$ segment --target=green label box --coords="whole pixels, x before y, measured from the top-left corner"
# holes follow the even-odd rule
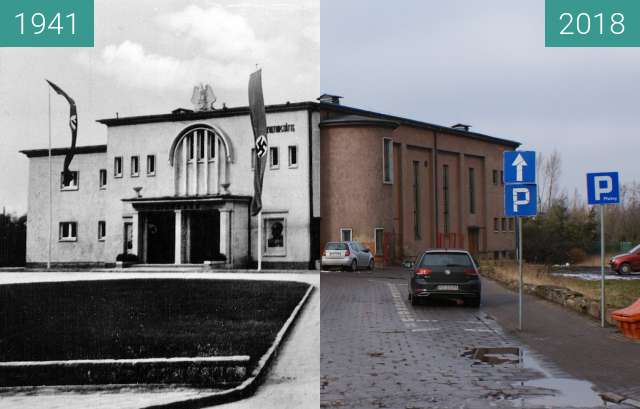
[[[640,47],[640,0],[545,0],[545,47]]]
[[[0,47],[94,47],[94,0],[0,0]]]

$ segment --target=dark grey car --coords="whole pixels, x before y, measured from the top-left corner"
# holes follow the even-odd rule
[[[478,268],[469,252],[462,250],[428,250],[418,257],[415,265],[411,265],[411,270],[409,288],[409,299],[413,305],[417,305],[420,300],[430,298],[439,297],[457,299],[463,299],[467,306],[479,307],[481,299],[481,283]]]

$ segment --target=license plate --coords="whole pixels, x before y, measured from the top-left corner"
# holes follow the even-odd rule
[[[335,257],[338,256],[336,257],[341,257],[342,255],[342,251],[329,251],[329,256]]]
[[[449,291],[458,291],[459,287],[456,285],[438,285],[437,288],[438,290]]]

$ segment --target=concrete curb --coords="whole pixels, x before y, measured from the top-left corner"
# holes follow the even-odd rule
[[[308,300],[315,287],[310,284],[305,294],[278,333],[272,345],[261,358],[257,366],[246,380],[237,387],[200,398],[191,399],[164,404],[145,407],[141,409],[196,409],[236,401],[253,395],[262,382],[270,365],[276,356],[282,343],[286,338],[292,325],[298,317],[300,312]]]
[[[586,297],[582,294],[559,286],[525,284],[523,289],[525,293],[544,299],[590,317],[596,320],[600,320],[600,302]],[[484,270],[481,275],[504,285],[512,290],[517,290],[519,285],[518,281],[508,280],[503,280],[489,270]],[[617,309],[611,308],[607,308],[605,314],[605,321],[612,326],[617,326],[616,321],[612,320],[611,313]]]

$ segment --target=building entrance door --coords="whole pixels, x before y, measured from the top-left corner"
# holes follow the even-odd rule
[[[173,211],[170,212],[150,212],[145,214],[146,254],[146,263],[170,264],[174,263],[175,222],[175,215]]]
[[[480,236],[479,231],[480,231],[478,227],[469,227],[468,232],[469,247],[468,249],[471,254],[475,256],[479,253],[479,247],[480,249],[479,240]]]
[[[198,211],[190,212],[188,216],[190,237],[189,238],[189,263],[198,264],[209,261],[221,260],[220,249],[220,212],[217,210],[209,210],[207,211]]]

